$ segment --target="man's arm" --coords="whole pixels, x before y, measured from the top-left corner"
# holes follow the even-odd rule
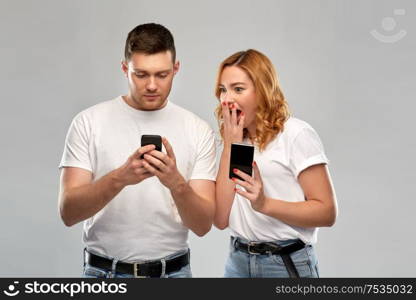
[[[209,232],[211,228],[215,211],[215,182],[208,180],[191,180],[187,182],[184,181],[171,190],[172,197],[174,198],[176,204],[183,223],[197,235],[202,236]]]
[[[167,154],[157,151],[151,151],[144,155],[143,165],[146,170],[158,177],[161,183],[169,189],[175,202],[184,225],[186,226],[199,236],[203,236],[211,229],[215,210],[215,182],[208,180],[190,180],[188,183],[179,172],[176,165],[176,159],[172,148],[166,138],[161,138],[166,150]]]
[[[72,226],[92,216],[98,212],[120,192],[123,187],[121,183],[118,179],[114,171],[111,172],[92,183],[92,173],[84,169],[71,167],[66,167],[62,169],[61,174],[59,200],[59,207],[61,218],[66,226]]]
[[[93,182],[91,172],[80,168],[70,167],[63,167],[61,174],[59,200],[59,209],[62,220],[66,226],[71,226],[89,218],[94,215],[109,203],[125,186],[138,183],[147,178],[153,176],[143,168],[143,164],[140,156],[145,153],[154,149],[154,144],[139,148],[121,167],[110,172],[97,180]]]

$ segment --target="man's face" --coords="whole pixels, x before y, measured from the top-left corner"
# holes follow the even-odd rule
[[[162,108],[166,105],[167,99],[171,89],[174,75],[176,74],[179,68],[179,62],[173,63],[171,53],[170,51],[153,54],[133,53],[133,54],[128,62],[124,61],[122,64],[122,69],[128,79],[129,89],[129,94],[127,98],[128,104],[139,110],[157,110]]]

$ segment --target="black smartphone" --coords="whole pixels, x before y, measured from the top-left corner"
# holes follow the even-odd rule
[[[234,168],[239,170],[251,176],[252,176],[252,165],[254,157],[254,146],[245,144],[235,143],[231,143],[231,155],[230,160],[229,177],[230,179],[234,177],[244,181],[242,178],[233,172]]]
[[[155,150],[160,151],[162,151],[162,140],[160,135],[142,135],[141,138],[141,147],[152,144],[156,146]],[[144,154],[140,157],[143,159],[144,158]]]

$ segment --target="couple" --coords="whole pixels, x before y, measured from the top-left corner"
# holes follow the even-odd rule
[[[225,277],[318,277],[317,261],[312,244],[316,243],[317,227],[332,226],[336,217],[336,201],[327,167],[327,159],[318,135],[307,123],[289,116],[287,104],[278,84],[276,74],[269,59],[255,49],[235,53],[220,64],[216,87],[216,95],[219,100],[216,115],[219,121],[223,145],[219,167],[216,171],[215,136],[208,124],[190,112],[168,101],[173,79],[179,68],[173,38],[169,30],[158,24],[151,23],[137,26],[128,34],[122,66],[129,88],[127,95],[88,108],[75,117],[69,129],[60,166],[61,174],[59,201],[60,214],[67,227],[84,221],[83,240],[86,246],[84,253],[84,277],[191,277],[190,254],[187,241],[189,229],[199,236],[206,235],[213,223],[220,229],[231,228],[230,252],[225,269]],[[229,180],[230,143],[247,143],[255,146],[252,177],[238,170],[233,173],[242,178]],[[153,134],[162,136],[163,151],[156,151],[154,145],[140,146],[141,134]]]

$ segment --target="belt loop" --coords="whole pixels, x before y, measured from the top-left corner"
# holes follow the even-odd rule
[[[237,238],[238,237],[231,236],[231,240],[233,248],[236,248]]]
[[[118,258],[114,258],[112,261],[112,263],[110,278],[114,278],[116,275],[116,266],[119,260]]]
[[[87,252],[86,247],[84,247],[83,254],[83,265],[85,269],[86,261],[86,250]]]
[[[166,260],[163,258],[161,259],[162,269],[160,277],[163,278],[165,276],[166,272]]]

